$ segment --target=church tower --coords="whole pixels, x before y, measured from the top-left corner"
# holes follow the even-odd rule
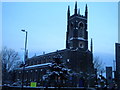
[[[77,1],[75,4],[74,13],[72,16],[70,13],[70,6],[68,6],[67,17],[67,24],[66,41],[66,49],[68,50],[67,59],[69,59],[69,64],[68,62],[69,69],[70,67],[73,72],[77,72],[77,73],[81,72],[85,74],[84,76],[84,78],[86,82],[88,75],[87,77],[86,73],[90,75],[93,75],[94,73],[93,55],[93,43],[91,38],[91,42],[90,51],[88,48],[88,35],[87,26],[88,14],[88,10],[87,5],[86,3],[84,15],[81,15],[80,11],[81,10],[77,8]],[[94,79],[91,79],[89,85],[92,86],[94,85]],[[76,82],[77,80],[78,82],[82,79],[78,78],[77,78]],[[88,85],[84,83],[86,87]]]
[[[80,8],[78,11],[77,7],[77,3],[76,1],[75,6],[74,13],[71,17],[70,12],[70,8],[68,5],[67,20],[67,31],[66,35],[67,33],[66,38],[66,48],[69,49],[76,49],[87,50],[88,48],[88,38],[87,23],[87,17],[88,13],[87,6],[86,4],[85,11],[85,15],[81,15],[80,12]]]

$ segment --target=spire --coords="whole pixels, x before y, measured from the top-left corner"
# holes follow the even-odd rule
[[[70,14],[70,6],[68,6],[68,10],[67,15],[69,20]]]
[[[70,11],[70,6],[68,6],[67,19],[67,26],[66,39],[66,48],[68,48],[68,40],[69,28],[69,23]]]
[[[85,12],[85,16],[87,19],[88,11],[87,5],[86,3]]]
[[[68,6],[68,13],[70,13],[70,6]]]
[[[75,3],[75,9],[74,13],[77,14],[77,0]]]
[[[92,37],[91,40],[91,51],[93,54],[93,46]]]
[[[87,3],[86,6],[85,12],[87,12]]]
[[[80,15],[80,7],[78,10],[78,15]]]

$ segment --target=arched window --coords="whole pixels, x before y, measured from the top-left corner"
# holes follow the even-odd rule
[[[79,29],[83,29],[84,27],[84,26],[83,22],[80,22],[78,26],[79,26]]]
[[[84,37],[84,23],[83,22],[79,22],[78,25],[79,31],[79,35],[80,37]]]
[[[72,29],[74,25],[72,21],[70,26]]]

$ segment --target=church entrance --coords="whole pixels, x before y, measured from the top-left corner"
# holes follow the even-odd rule
[[[85,80],[82,78],[80,78],[79,81],[79,87],[84,87],[85,86],[84,83],[85,85]]]

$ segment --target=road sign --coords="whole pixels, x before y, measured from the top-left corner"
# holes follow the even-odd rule
[[[37,83],[35,82],[31,82],[30,85],[30,87],[36,87],[37,85]]]

